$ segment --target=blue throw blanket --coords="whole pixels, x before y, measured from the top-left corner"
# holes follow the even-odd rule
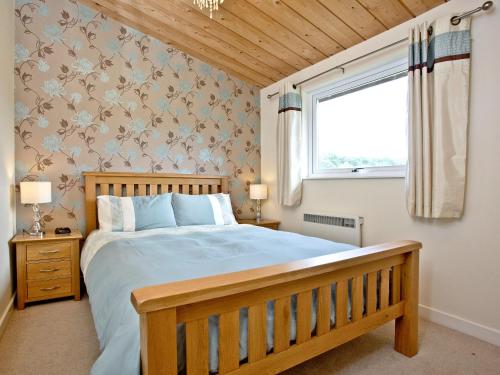
[[[92,369],[94,375],[131,374],[136,375],[140,373],[140,361],[139,318],[130,301],[131,292],[140,287],[249,269],[276,264],[353,249],[353,246],[301,235],[252,226],[240,225],[212,231],[193,231],[180,234],[159,234],[155,232],[139,238],[120,238],[112,240],[101,247],[90,261],[85,273],[85,279],[95,325],[102,352]],[[218,333],[218,317],[211,317],[209,321],[210,339],[210,370],[216,372],[218,364]],[[240,359],[247,358],[247,308],[240,311]],[[179,368],[184,367],[184,326],[178,325]],[[268,349],[272,349],[273,303],[268,303]],[[292,299],[292,315],[291,337],[295,338],[295,299]],[[312,328],[316,322],[315,303],[313,299]],[[334,319],[332,307],[332,323]]]

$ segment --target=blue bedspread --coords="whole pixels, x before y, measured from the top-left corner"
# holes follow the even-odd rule
[[[94,375],[131,374],[136,375],[140,373],[139,318],[130,301],[131,292],[136,288],[163,283],[243,270],[338,252],[354,248],[353,246],[295,234],[247,225],[240,225],[212,231],[194,231],[173,235],[154,232],[144,237],[115,239],[101,247],[90,261],[85,271],[85,279],[95,325],[102,352],[91,370]],[[210,333],[210,367],[213,372],[217,370],[217,331],[218,319],[212,316],[209,321]],[[240,355],[243,360],[246,356],[247,310],[243,309],[240,313]],[[178,326],[179,367],[184,365],[184,327]],[[272,331],[273,307],[271,302],[268,306],[268,348],[272,349]],[[292,321],[291,334],[293,339],[295,335],[295,325]],[[315,308],[313,308],[313,326],[315,325]],[[292,300],[292,312],[296,301]]]

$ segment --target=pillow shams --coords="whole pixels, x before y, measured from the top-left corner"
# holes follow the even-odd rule
[[[218,194],[192,195],[173,193],[172,202],[176,221],[178,226],[195,225],[225,225],[237,223],[233,213],[229,194]]]
[[[125,231],[127,232],[158,228],[171,227],[175,227],[176,223],[172,205],[172,194],[168,193],[154,196],[119,197],[106,195],[97,197],[99,228],[104,231]]]

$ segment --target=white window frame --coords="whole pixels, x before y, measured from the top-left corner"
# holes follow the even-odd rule
[[[393,61],[365,71],[362,73],[336,82],[320,89],[312,91],[310,95],[310,104],[307,118],[308,128],[308,172],[307,179],[329,179],[362,178],[400,178],[405,177],[406,171],[406,165],[381,167],[369,167],[357,169],[347,168],[325,169],[320,169],[316,166],[318,161],[317,148],[315,145],[317,131],[316,116],[317,105],[321,99],[332,96],[335,96],[360,87],[375,84],[392,76],[407,74],[407,58]]]

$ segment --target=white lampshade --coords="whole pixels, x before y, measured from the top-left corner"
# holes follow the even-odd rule
[[[21,202],[23,204],[32,204],[47,203],[51,202],[51,182],[39,181],[33,182],[20,182]]]
[[[263,200],[267,199],[267,185],[263,184],[251,184],[250,187],[250,199],[254,199]]]

